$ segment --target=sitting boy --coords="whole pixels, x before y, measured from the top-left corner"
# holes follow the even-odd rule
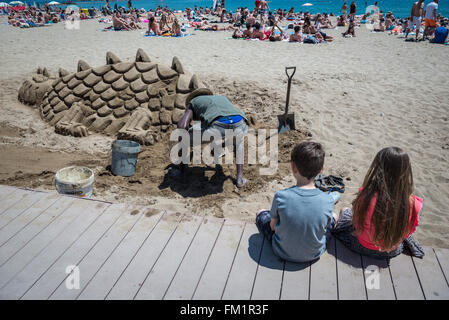
[[[326,249],[326,233],[333,228],[338,217],[333,213],[334,203],[340,196],[336,193],[326,193],[315,187],[314,178],[323,171],[325,153],[320,143],[305,141],[295,146],[291,154],[291,166],[292,172],[297,182],[296,186],[277,192],[274,197],[271,210],[259,212],[256,219],[256,224],[260,232],[264,234],[267,240],[272,242],[273,252],[282,259],[294,262],[306,262],[315,260],[321,256]]]

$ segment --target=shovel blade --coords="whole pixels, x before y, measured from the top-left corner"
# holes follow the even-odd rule
[[[278,133],[282,133],[286,132],[290,130],[295,130],[295,123],[294,114],[285,114],[281,115],[278,115],[278,119],[279,123],[278,128]]]

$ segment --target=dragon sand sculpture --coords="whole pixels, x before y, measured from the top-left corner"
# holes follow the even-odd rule
[[[152,145],[160,139],[162,133],[173,127],[181,118],[185,110],[185,99],[189,93],[204,86],[196,76],[185,71],[178,58],[174,56],[171,67],[151,61],[149,57],[142,49],[138,49],[134,62],[123,62],[111,52],[106,53],[106,65],[92,68],[83,60],[78,61],[77,73],[71,73],[63,69],[59,69],[58,76],[51,75],[46,68],[38,68],[37,73],[23,83],[19,90],[18,99],[23,103],[30,105],[36,105],[40,112],[41,117],[55,127],[55,132],[64,135],[83,137],[92,132],[114,135],[119,139],[132,140],[144,145]]]

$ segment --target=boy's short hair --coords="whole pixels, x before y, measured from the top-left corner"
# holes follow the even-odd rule
[[[293,149],[291,155],[291,160],[296,166],[301,176],[302,176],[310,180],[319,174],[322,169],[324,164],[325,152],[321,144],[316,142],[309,141],[305,141],[296,145]]]

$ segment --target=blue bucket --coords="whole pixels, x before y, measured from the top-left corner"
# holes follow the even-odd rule
[[[131,176],[135,174],[136,167],[138,154],[140,151],[140,144],[136,142],[127,140],[116,140],[112,145],[112,160],[111,169],[113,174],[123,176]]]

